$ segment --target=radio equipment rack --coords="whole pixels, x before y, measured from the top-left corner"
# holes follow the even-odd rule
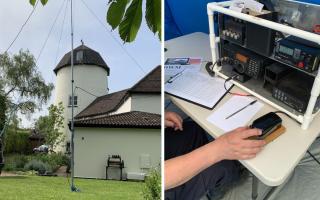
[[[215,34],[215,30],[218,30],[217,18],[217,13],[222,13],[226,15],[240,19],[249,22],[284,33],[298,37],[313,42],[320,45],[320,35],[309,32],[268,20],[242,13],[231,10],[228,7],[233,3],[230,1],[226,1],[222,2],[215,2],[207,4],[207,12],[209,20],[209,29],[210,45],[212,57],[212,61],[214,62],[220,59],[219,50],[220,37]],[[312,121],[320,112],[313,113],[313,111],[320,93],[320,69],[312,74],[315,77],[306,111],[303,114],[295,112],[278,103],[267,98],[264,95],[260,94],[246,85],[236,81],[231,80],[235,85],[247,92],[253,95],[261,100],[277,109],[286,113],[300,123],[303,130],[307,129]],[[225,74],[223,73],[222,66],[215,65],[213,71],[214,69],[215,74],[225,79],[230,78]]]

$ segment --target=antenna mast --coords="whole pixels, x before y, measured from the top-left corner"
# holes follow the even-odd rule
[[[71,1],[71,82],[72,98],[71,96],[72,101],[71,121],[71,191],[73,192],[77,192],[80,190],[78,189],[77,189],[74,183],[74,54],[73,56],[74,52],[74,37],[73,18],[73,0],[69,0]]]

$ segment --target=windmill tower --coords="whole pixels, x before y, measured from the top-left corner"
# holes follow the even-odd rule
[[[73,59],[74,65],[74,97],[73,101],[75,106],[74,111],[75,116],[90,104],[96,97],[108,94],[108,77],[110,73],[110,69],[98,52],[94,51],[83,44],[74,49]],[[70,143],[71,134],[69,129],[68,124],[71,119],[71,107],[72,103],[70,75],[71,65],[71,52],[64,55],[54,70],[56,75],[55,98],[54,104],[56,105],[60,102],[62,102],[64,109],[64,128],[62,131],[65,136],[65,144],[62,143],[60,147],[55,150],[60,151],[65,151],[69,149],[68,147]]]

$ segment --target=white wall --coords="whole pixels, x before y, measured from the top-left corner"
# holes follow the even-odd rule
[[[131,103],[132,105],[131,101],[131,97],[130,97],[124,102],[126,103],[124,103],[114,112],[111,114],[117,114],[126,112],[130,112],[131,110]]]
[[[108,86],[107,83],[107,71],[100,67],[95,66],[81,65],[76,65],[74,68],[74,86],[78,86],[95,95],[98,96],[106,95]],[[58,71],[56,78],[55,93],[55,100],[54,102],[56,106],[59,102],[63,102],[64,110],[64,116],[65,120],[64,127],[65,127],[63,132],[66,134],[66,140],[70,140],[70,132],[68,128],[68,123],[71,118],[71,107],[68,107],[69,95],[71,95],[71,67],[64,67]],[[73,110],[75,111],[74,115],[76,115],[90,104],[90,103],[97,98],[81,90],[77,89],[75,91],[75,95],[78,96],[78,106]]]
[[[124,159],[125,169],[126,172],[145,172],[140,166],[140,155],[150,155],[151,163],[152,166],[156,167],[160,164],[161,148],[161,129],[127,129],[117,128],[119,129],[111,128],[82,128],[76,127],[75,132],[75,175],[76,177],[105,179],[106,175],[106,167],[108,155],[120,155]]]
[[[133,94],[131,97],[132,107],[131,105],[131,110],[134,111],[139,111],[148,112],[152,113],[161,114],[161,95],[159,94]]]

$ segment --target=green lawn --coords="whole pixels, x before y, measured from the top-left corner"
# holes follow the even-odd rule
[[[130,200],[139,199],[143,199],[141,191],[144,184],[140,182],[112,181],[85,179],[75,179],[75,185],[82,191],[78,193],[70,192],[67,178],[59,177],[50,177],[28,176],[16,176],[12,177],[0,177],[0,199],[13,200],[44,200],[42,199],[51,200],[105,200],[114,199],[119,200],[126,199]]]

